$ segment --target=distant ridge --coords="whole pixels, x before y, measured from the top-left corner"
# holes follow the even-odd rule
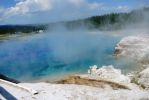
[[[146,20],[149,20],[149,7],[145,7],[145,8],[134,10],[128,13],[114,13],[97,16],[93,16],[88,18],[78,20],[70,21],[59,22],[46,24],[38,24],[14,25],[0,25],[0,34],[8,34],[25,33],[30,33],[34,32],[37,33],[41,30],[45,31],[46,30],[53,30],[58,26],[63,26],[69,30],[73,30],[84,27],[85,28],[90,30],[91,29],[107,30],[120,29],[124,27],[129,24],[132,24],[142,22],[146,22]]]

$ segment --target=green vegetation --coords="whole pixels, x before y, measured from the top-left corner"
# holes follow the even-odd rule
[[[148,20],[149,22],[149,7],[146,7],[146,8],[135,10],[132,11],[128,13],[113,13],[99,16],[95,16],[84,19],[77,20],[73,21],[61,22],[47,24],[39,25],[1,25],[0,28],[0,34],[8,34],[25,33],[37,33],[41,30],[45,30],[49,29],[47,30],[51,31],[58,27],[56,26],[61,26],[61,25],[65,27],[69,30],[74,30],[80,28],[82,29],[83,28],[91,30],[91,29],[108,30],[115,30],[123,28],[128,25],[134,24],[142,22],[146,22]]]
[[[9,34],[22,33],[29,33],[36,32],[37,33],[41,30],[46,30],[47,25],[3,25],[1,26],[0,27],[0,34]]]
[[[144,8],[142,9],[134,10],[128,13],[113,13],[100,16],[95,16],[91,17],[81,20],[74,21],[68,22],[66,24],[67,27],[71,29],[77,27],[77,28],[83,26],[88,27],[86,28],[91,29],[108,30],[114,30],[123,28],[128,25],[135,24],[142,22],[146,22],[148,21],[149,23],[149,8]]]

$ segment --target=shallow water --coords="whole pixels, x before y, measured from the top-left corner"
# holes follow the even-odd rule
[[[85,73],[89,67],[90,66],[95,64],[99,66],[112,64],[117,66],[118,68],[120,64],[118,64],[113,56],[114,48],[116,44],[121,38],[99,32],[91,33],[93,32],[62,32],[64,33],[58,32],[48,32],[50,33],[45,33],[37,34],[29,36],[21,37],[13,39],[0,43],[0,73],[4,74],[10,77],[18,79],[22,81],[26,81],[40,79],[40,78],[49,77],[49,81],[53,77],[61,77],[64,75],[75,73]]]

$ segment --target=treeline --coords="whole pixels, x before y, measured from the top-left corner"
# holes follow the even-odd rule
[[[82,26],[84,27],[84,26],[89,29],[94,29],[105,30],[120,29],[126,27],[128,25],[141,23],[142,22],[149,23],[149,7],[146,7],[146,8],[135,10],[132,11],[128,13],[115,13],[107,14],[100,16],[95,16],[91,17],[81,20],[74,21],[68,22],[66,24],[67,27],[71,29],[78,27],[76,28],[78,28]]]
[[[47,25],[1,25],[0,28],[0,34],[11,34],[20,33],[24,33],[29,34],[27,33],[37,32],[37,33],[41,30],[46,30],[47,29]]]
[[[69,30],[74,30],[79,28],[83,28],[91,30],[91,29],[108,30],[113,30],[120,29],[128,25],[143,22],[149,22],[149,7],[145,7],[147,8],[137,9],[139,10],[134,10],[128,13],[115,13],[107,14],[99,16],[95,16],[84,19],[77,20],[73,21],[61,22],[47,24],[33,25],[4,25],[0,26],[0,34],[4,34],[9,33],[9,34],[22,33],[29,33],[33,32],[37,33],[41,30],[43,30],[43,31],[48,29],[50,31],[51,29],[51,31],[57,28],[62,26],[68,29]]]

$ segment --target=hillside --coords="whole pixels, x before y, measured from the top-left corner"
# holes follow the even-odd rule
[[[97,16],[94,16],[84,19],[77,20],[73,21],[59,22],[55,23],[34,25],[35,24],[27,25],[1,25],[0,28],[0,34],[7,34],[24,33],[30,33],[34,32],[37,33],[41,30],[54,30],[58,26],[62,26],[69,30],[74,30],[80,28],[92,29],[107,30],[114,30],[121,29],[127,26],[128,25],[145,22],[146,24],[149,20],[149,7],[144,8],[135,10],[134,10],[128,13],[114,13]]]
[[[75,27],[85,26],[86,27],[89,29],[93,29],[106,30],[110,30],[121,29],[127,26],[128,25],[138,24],[142,23],[145,24],[147,23],[148,25],[149,19],[149,7],[144,8],[135,10],[134,10],[128,13],[115,13],[107,14],[99,16],[94,16],[81,20],[74,21],[68,22],[67,21],[66,26],[73,29]]]

